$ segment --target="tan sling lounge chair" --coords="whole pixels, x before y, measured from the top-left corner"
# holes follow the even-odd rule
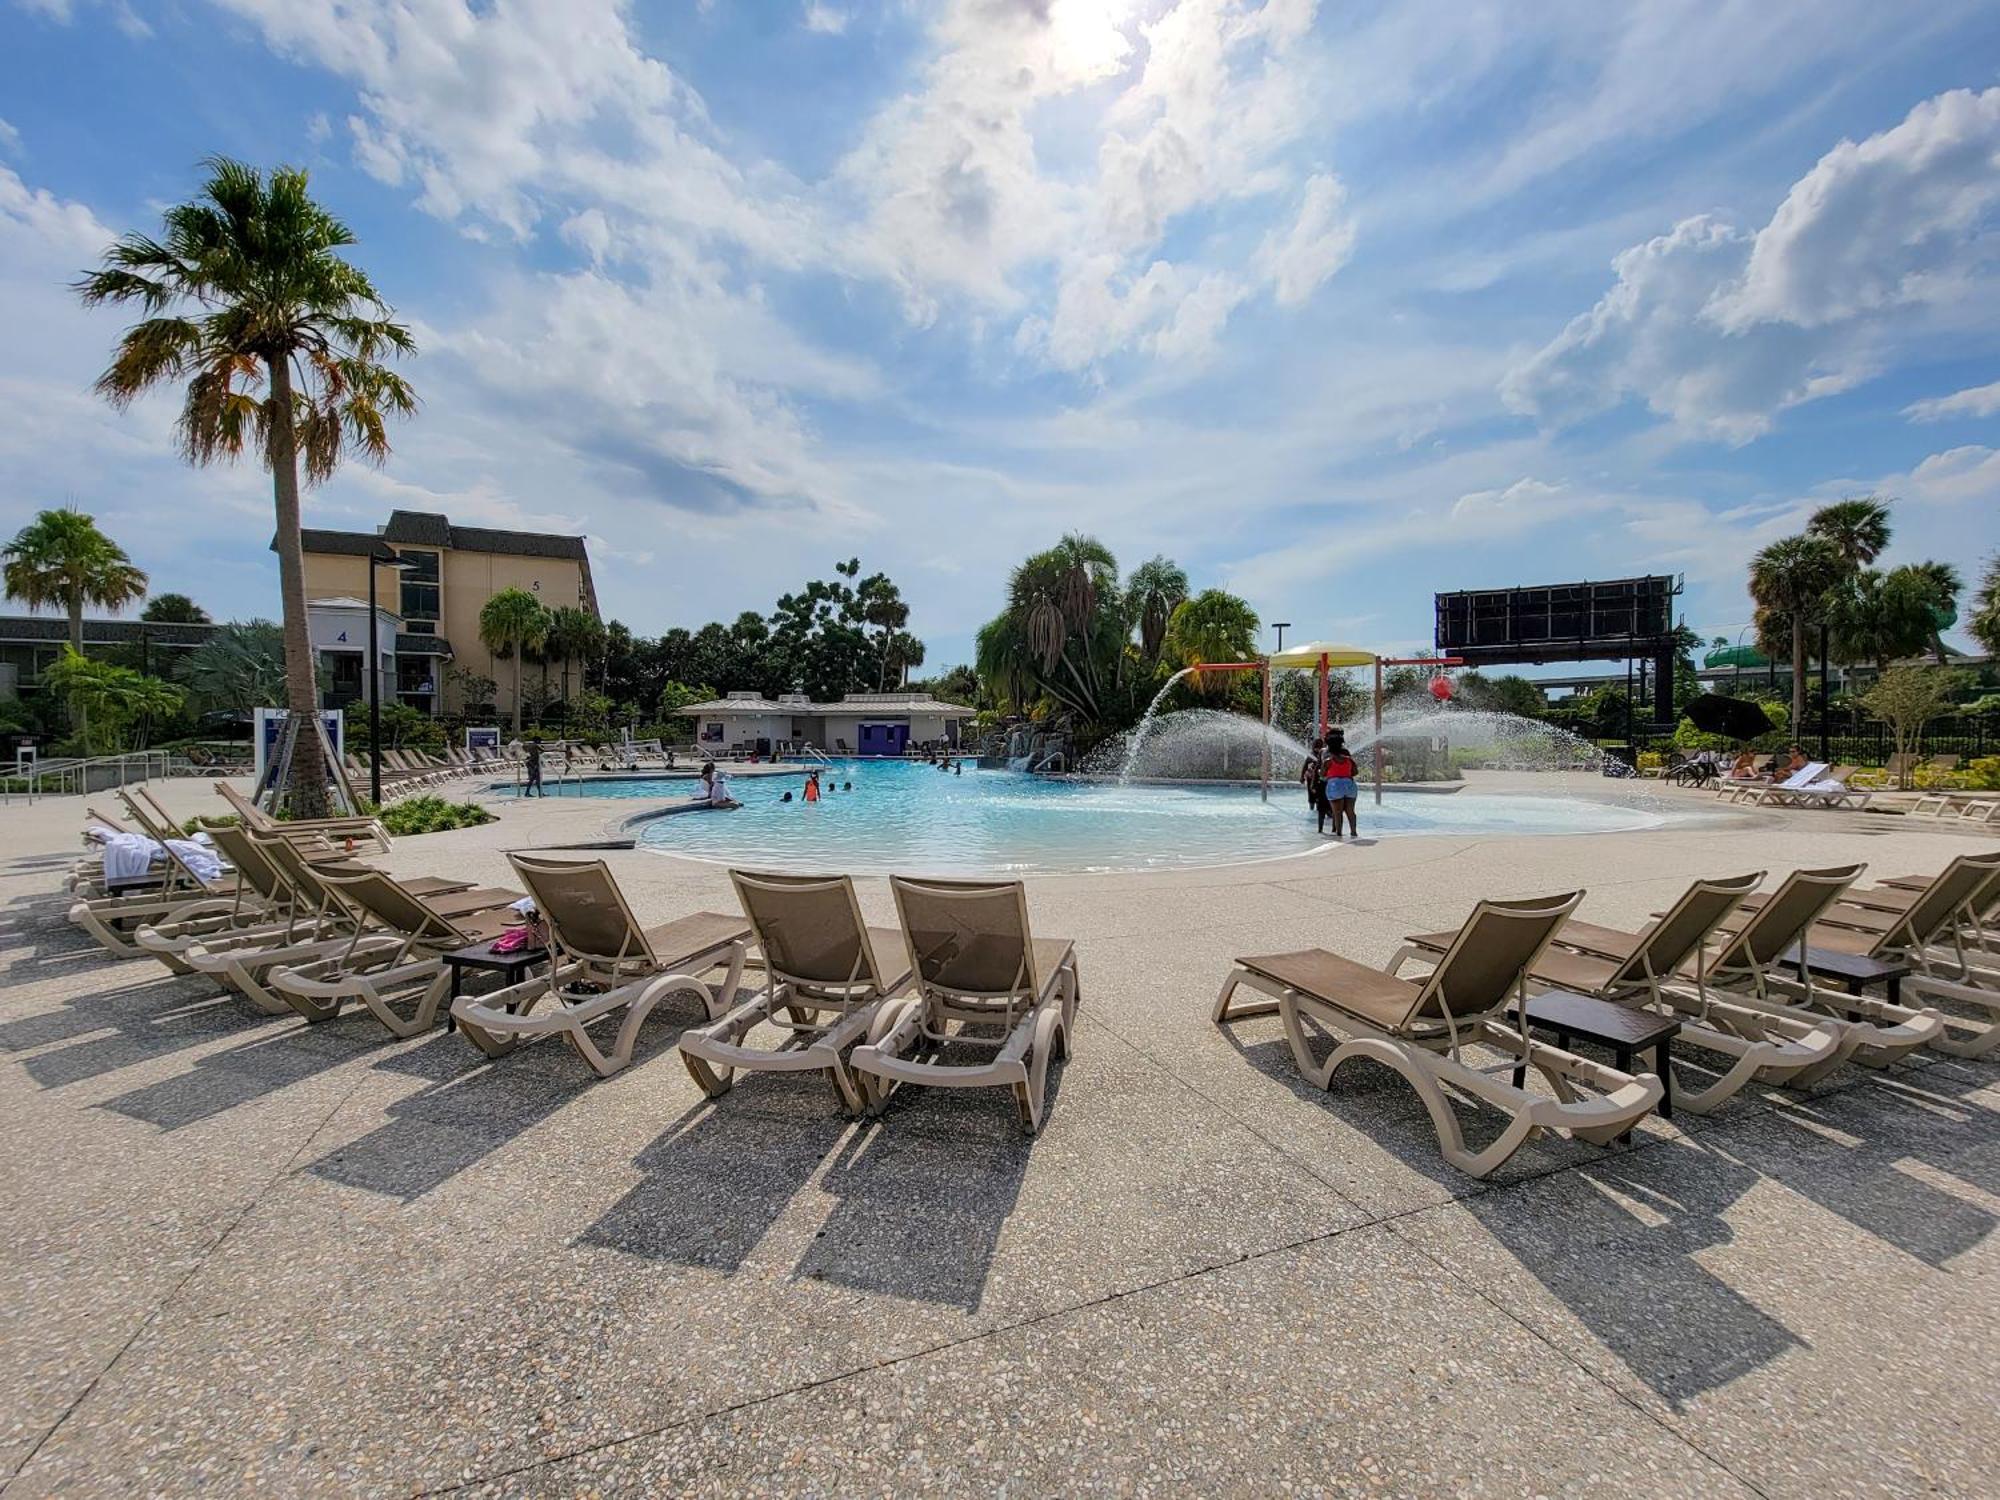
[[[489,1057],[500,1057],[533,1036],[562,1035],[600,1077],[608,1077],[629,1065],[640,1028],[657,1004],[676,994],[694,994],[708,1020],[722,1016],[733,1002],[750,946],[751,928],[743,917],[703,911],[647,930],[641,927],[606,864],[510,854],[510,859],[548,928],[551,962],[549,975],[480,996],[460,997],[451,1012],[462,1032]],[[588,1027],[621,1011],[625,1014],[608,1053],[591,1036]],[[564,992],[579,981],[600,986],[603,992],[578,998]],[[724,967],[724,977],[712,984],[700,976]]]
[[[225,782],[217,781],[214,788],[248,828],[263,834],[279,834],[295,841],[324,840],[351,853],[363,855],[388,852],[391,846],[390,836],[377,818],[370,816],[337,817],[303,820],[279,820],[267,814]]]
[[[1212,1015],[1218,1025],[1249,1015],[1280,1014],[1299,1071],[1313,1084],[1326,1089],[1342,1064],[1364,1057],[1397,1071],[1412,1085],[1428,1111],[1447,1162],[1472,1176],[1486,1177],[1543,1130],[1557,1130],[1600,1145],[1613,1141],[1654,1108],[1664,1090],[1654,1074],[1630,1075],[1547,1045],[1504,1023],[1506,1008],[1526,997],[1529,970],[1583,894],[1579,892],[1554,897],[1480,902],[1427,977],[1417,983],[1320,950],[1239,959],[1222,987]],[[1468,1149],[1446,1087],[1503,1111],[1508,1121],[1498,1138],[1482,1150]],[[1309,1019],[1334,1034],[1338,1043],[1323,1064],[1314,1061],[1304,1023]],[[1547,1078],[1555,1098],[1514,1086],[1506,1076],[1518,1067],[1531,1067]],[[1482,1066],[1461,1055],[1464,1046],[1482,1042],[1503,1055],[1495,1066]],[[1238,987],[1255,989],[1271,999],[1232,1005]]]
[[[678,1048],[691,1075],[711,1098],[730,1089],[735,1071],[823,1071],[845,1112],[859,1114],[867,1102],[848,1070],[844,1054],[867,1034],[882,1003],[909,983],[909,968],[898,932],[866,927],[850,878],[731,872],[731,877],[764,959],[765,986],[719,1020],[684,1031]],[[777,1048],[747,1046],[749,1033],[766,1022],[785,1035]]]
[[[288,896],[282,923],[274,930],[262,929],[205,936],[179,954],[186,964],[240,994],[268,1014],[289,1015],[296,1007],[269,985],[269,977],[277,968],[305,963],[340,951],[351,943],[361,922],[353,906],[339,899],[322,878],[323,870],[361,869],[366,867],[335,862],[315,864],[296,842],[277,835],[260,835],[246,827],[214,829],[218,845],[233,855],[242,840],[254,845],[275,867],[287,887]],[[469,891],[466,882],[439,877],[429,877],[405,883],[404,889],[425,902],[454,903],[463,911],[467,896],[477,910],[484,896]]]
[[[442,954],[501,936],[513,915],[504,908],[521,898],[517,892],[486,888],[424,902],[383,872],[363,867],[321,869],[317,874],[327,889],[354,914],[354,929],[348,943],[336,951],[272,970],[268,985],[311,1023],[334,1019],[349,1000],[361,1003],[397,1038],[418,1035],[435,1023],[451,979]]]
[[[2000,1046],[2000,967],[1984,949],[1976,949],[1966,940],[2000,883],[2000,852],[1955,858],[1904,912],[1882,912],[1859,906],[1831,907],[1807,935],[1810,945],[1868,957],[1908,963],[1914,971],[1904,982],[1904,990],[1951,1001],[1972,1012],[1928,1010],[1919,1013],[1937,1019],[1938,1033],[1927,1040],[1940,1051],[1962,1056],[1981,1056]],[[1858,1009],[1861,998],[1820,987],[1813,1002],[1843,1012]]]
[[[1720,945],[1707,961],[1706,982],[1723,988],[1743,1004],[1775,1014],[1827,1020],[1840,1038],[1839,1059],[1879,1067],[1939,1038],[1943,1025],[1939,1013],[1838,990],[1818,982],[1809,965],[1800,973],[1795,964],[1802,945],[1823,946],[1824,920],[1865,866],[1858,865],[1792,872],[1770,895],[1747,895],[1719,926]],[[1806,1083],[1828,1070],[1823,1068],[1787,1077],[1767,1073],[1771,1081]]]
[[[1538,986],[1641,1007],[1681,1020],[1678,1045],[1689,1045],[1732,1059],[1711,1084],[1689,1088],[1687,1058],[1670,1083],[1673,1103],[1699,1114],[1711,1111],[1755,1079],[1805,1082],[1836,1065],[1844,1055],[1833,1023],[1817,1017],[1795,1017],[1728,1003],[1707,986],[1703,945],[1742,897],[1762,881],[1763,871],[1729,879],[1695,882],[1668,911],[1638,934],[1573,920],[1566,922],[1530,969],[1530,980]],[[1434,957],[1447,949],[1455,933],[1417,935],[1406,940],[1411,950]],[[1692,993],[1686,983],[1688,966],[1694,968]]]
[[[1042,1121],[1049,1061],[1069,1056],[1071,1025],[1080,996],[1074,946],[1066,939],[1035,939],[1030,930],[1024,885],[1018,883],[897,878],[891,878],[917,994],[888,1001],[875,1015],[867,1043],[854,1051],[850,1063],[871,1108],[878,1113],[893,1090],[904,1082],[943,1087],[1003,1087],[1011,1090],[1023,1131],[1033,1134]],[[974,1047],[994,1054],[978,1065],[942,1061],[947,1047]]]

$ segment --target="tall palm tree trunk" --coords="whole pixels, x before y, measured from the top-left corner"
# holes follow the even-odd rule
[[[1795,611],[1792,622],[1792,697],[1790,734],[1795,741],[1803,736],[1807,675],[1806,666],[1805,622],[1802,614]]]
[[[83,651],[83,597],[80,589],[71,591],[65,599],[70,647],[80,656]],[[83,738],[85,753],[89,753],[89,726],[87,705],[78,697],[69,706],[69,713],[75,722],[78,734]]]
[[[522,705],[523,690],[522,683],[522,658],[523,650],[521,642],[515,641],[512,652],[514,671],[513,729],[516,736],[521,733],[523,720]]]
[[[287,706],[297,728],[286,799],[295,816],[314,817],[327,813],[326,770],[313,726],[318,715],[317,678],[310,637],[303,573],[300,502],[291,374],[287,358],[281,354],[268,357],[271,419],[269,451],[273,480],[285,653]]]

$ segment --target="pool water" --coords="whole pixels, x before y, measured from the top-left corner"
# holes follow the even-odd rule
[[[740,810],[684,812],[636,824],[641,848],[754,868],[882,873],[1063,873],[1166,870],[1243,862],[1302,853],[1333,843],[1317,834],[1299,787],[1274,787],[1266,804],[1255,787],[1197,787],[1054,780],[1001,770],[966,769],[957,776],[918,762],[851,760],[836,762],[821,780],[828,787],[851,781],[853,791],[830,790],[817,805],[799,801],[802,776],[730,777]],[[1379,809],[1364,795],[1357,811],[1363,838],[1475,833],[1547,834],[1633,830],[1657,825],[1663,818],[1642,808],[1562,796],[1461,793],[1390,793]],[[563,793],[663,802],[685,800],[695,789],[690,780],[659,778],[597,783]]]

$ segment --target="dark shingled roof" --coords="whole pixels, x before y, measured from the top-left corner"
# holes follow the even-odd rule
[[[587,560],[585,537],[453,525],[440,514],[395,510],[379,534],[316,528],[301,528],[303,548],[309,553],[366,556],[387,544],[394,546],[425,546],[508,555]]]
[[[220,627],[213,624],[198,624],[95,619],[83,620],[83,636],[86,645],[109,645],[138,644],[143,638],[157,645],[194,647],[205,643]],[[0,642],[63,641],[68,639],[68,622],[64,616],[0,616]]]

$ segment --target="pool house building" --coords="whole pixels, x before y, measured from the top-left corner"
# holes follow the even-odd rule
[[[799,693],[780,694],[775,700],[747,691],[729,693],[725,698],[686,706],[676,712],[697,721],[697,749],[707,753],[771,754],[806,745],[833,755],[899,756],[912,746],[931,744],[957,746],[960,724],[977,712],[968,706],[941,702],[923,693],[849,693],[836,702],[818,703]]]

